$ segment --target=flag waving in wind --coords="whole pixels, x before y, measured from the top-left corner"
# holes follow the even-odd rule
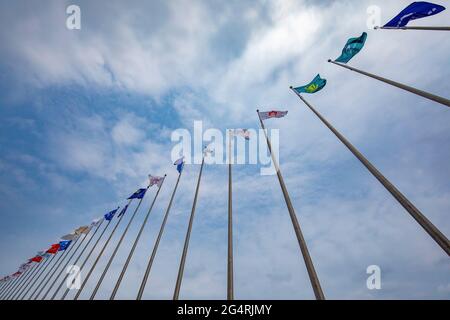
[[[250,131],[249,133],[248,129],[235,129],[231,131],[232,135],[244,137],[246,140],[250,140]]]
[[[63,251],[67,249],[70,245],[72,241],[73,240],[63,240],[59,242],[60,248],[59,246],[59,251]]]
[[[175,165],[177,166],[177,170],[180,174],[181,173],[184,167],[184,156],[174,162],[174,166]]]
[[[119,207],[117,208],[116,209],[109,212],[104,215],[105,220],[110,221],[111,221],[117,211],[118,211]]]
[[[266,120],[272,118],[281,118],[287,115],[288,113],[288,111],[269,111],[267,112],[259,112],[259,114],[261,118],[261,120]]]
[[[126,207],[123,207],[118,216],[118,218],[125,214],[128,208],[128,204],[126,205],[124,206]]]
[[[59,251],[60,246],[59,242],[58,244],[55,244],[51,245],[51,246],[46,252],[46,253],[55,254]]]
[[[319,74],[308,84],[300,87],[294,88],[295,91],[299,93],[311,93],[309,94],[315,93],[323,89],[325,86],[327,82],[326,80],[321,78]]]
[[[363,31],[363,34],[359,37],[354,38],[350,38],[347,42],[344,48],[343,48],[341,56],[336,59],[335,61],[337,62],[346,63],[350,61],[355,55],[359,53],[364,46],[365,43],[367,38],[367,33]]]
[[[445,10],[444,6],[422,1],[417,2],[413,2],[407,7],[403,10],[383,27],[390,27],[395,28],[404,27],[412,20],[418,19],[430,16],[437,14]]]
[[[164,177],[161,177],[149,175],[148,178],[149,176],[149,186],[152,187],[154,185],[158,185],[156,186],[161,187],[161,185],[164,179]]]
[[[77,235],[86,234],[90,231],[90,227],[88,226],[82,226],[73,231]]]
[[[144,189],[142,188],[140,189],[139,189],[128,198],[127,198],[128,200],[135,199],[142,199],[144,196],[147,190],[148,189]]]

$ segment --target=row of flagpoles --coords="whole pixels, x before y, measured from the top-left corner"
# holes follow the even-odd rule
[[[59,299],[65,300],[75,283],[77,274],[84,270],[93,253],[99,245],[119,209],[119,207],[92,222],[89,226],[83,226],[64,236],[47,250],[38,254],[21,265],[16,273],[0,279],[0,299],[56,299],[65,283],[66,289]],[[138,201],[133,213],[114,248],[89,299],[94,299],[134,219],[149,188],[156,185],[158,189],[140,227],[110,296],[111,301],[115,298],[164,182],[166,176],[158,177],[149,175],[150,181],[148,187],[138,190],[128,198],[128,202],[122,209],[115,219],[116,223],[84,277],[73,299],[78,300],[103,255],[133,200]],[[435,226],[380,172],[302,96],[302,93],[312,94],[322,90],[328,82],[318,75],[309,84],[291,89],[302,101],[332,132],[392,195],[448,255],[450,255],[450,242],[440,230]],[[277,160],[272,152],[272,147],[266,133],[264,121],[273,118],[281,118],[287,115],[288,111],[271,111],[261,112],[257,110],[259,121],[264,133],[281,188],[316,299],[326,299],[323,292],[303,235]],[[359,37],[348,40],[339,58],[329,62],[402,89],[449,107],[450,100],[369,73],[346,65],[363,48],[368,35],[364,33]],[[405,29],[407,23],[411,20],[424,17],[441,12],[445,9],[441,6],[425,2],[414,2],[381,29]],[[136,297],[137,301],[142,298],[167,221],[182,174],[185,161],[181,158],[174,163],[177,167],[178,176],[167,207]],[[179,297],[199,192],[205,159],[212,150],[205,148],[203,155],[190,216],[173,296],[176,301]],[[234,299],[233,260],[232,188],[232,161],[230,157],[228,171],[228,230],[227,281],[227,299]],[[229,130],[229,158],[231,154],[231,136],[240,136],[248,140],[250,138],[248,130],[244,129]],[[450,30],[446,27],[422,27],[422,30]],[[104,226],[88,253],[84,255],[97,233]],[[69,275],[73,280],[68,284]],[[69,265],[75,266],[67,271]]]

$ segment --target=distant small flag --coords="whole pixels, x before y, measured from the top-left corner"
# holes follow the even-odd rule
[[[74,233],[70,233],[70,234],[65,235],[60,238],[63,240],[76,240],[74,239],[78,238],[79,235],[78,235]]]
[[[128,204],[126,205],[124,206],[126,207],[123,207],[118,216],[118,218],[125,214],[128,208]]]
[[[439,13],[445,10],[445,7],[435,4],[428,2],[421,1],[417,2],[413,2],[390,21],[383,27],[390,27],[397,28],[406,26],[409,22],[409,21],[426,17],[434,15]]]
[[[44,252],[41,256],[44,258],[48,258],[52,256],[52,254],[47,252]]]
[[[232,135],[244,137],[246,140],[250,140],[250,133],[248,129],[233,129],[232,131]]]
[[[327,81],[326,79],[322,79],[319,74],[309,83],[309,84],[295,88],[293,89],[298,93],[308,93],[310,94],[315,93],[321,90],[326,86]]]
[[[60,248],[59,246],[59,251],[63,251],[67,249],[70,245],[72,241],[73,240],[64,240],[59,242]]]
[[[266,120],[272,118],[280,118],[285,117],[288,113],[288,111],[270,111],[266,112],[259,112],[259,114],[262,120]]]
[[[162,182],[164,181],[164,177],[153,176],[150,174],[149,176],[148,174],[149,180],[149,186],[152,187],[154,185],[158,185],[156,186],[161,187]]]
[[[30,268],[32,264],[32,263],[33,262],[29,261],[25,263],[24,262],[21,266],[20,264],[19,270],[20,272],[24,272]]]
[[[142,199],[144,196],[147,190],[148,189],[144,189],[142,188],[140,189],[139,189],[129,197],[127,198],[128,200],[135,199]]]
[[[100,217],[100,218],[95,219],[91,222],[90,227],[91,228],[98,227],[104,219],[104,217]]]
[[[350,61],[355,55],[359,53],[364,46],[365,43],[367,38],[367,33],[365,32],[364,31],[360,37],[352,38],[349,39],[343,49],[342,52],[341,56],[336,59],[335,61],[337,62],[346,63]]]
[[[177,170],[180,174],[181,173],[184,167],[184,156],[174,162],[174,166],[175,165],[177,166]]]
[[[51,245],[51,246],[46,252],[46,253],[55,254],[59,251],[60,246],[59,242],[58,244],[55,244]]]
[[[23,273],[19,271],[15,272],[13,275],[12,273],[12,277],[17,277],[21,275]]]
[[[90,231],[90,227],[88,226],[82,226],[73,231],[77,235],[86,234]]]
[[[105,220],[110,221],[112,220],[117,211],[118,211],[119,207],[118,208],[109,212],[104,215]]]

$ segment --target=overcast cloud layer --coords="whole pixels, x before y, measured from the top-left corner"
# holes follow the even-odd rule
[[[192,131],[194,119],[203,121],[204,128],[259,128],[255,109],[277,108],[290,111],[285,119],[266,121],[269,128],[280,128],[280,165],[327,299],[448,299],[450,295],[450,264],[447,256],[395,200],[289,89],[290,85],[305,85],[318,73],[329,81],[324,90],[307,99],[380,169],[445,235],[450,236],[450,114],[447,108],[325,62],[338,56],[347,39],[368,31],[368,41],[362,52],[349,63],[354,66],[448,98],[450,90],[449,39],[445,32],[369,30],[366,25],[369,5],[380,6],[382,22],[389,20],[411,1],[313,1],[301,0],[243,1],[198,1],[194,0],[136,1],[78,1],[82,15],[82,30],[68,30],[65,26],[67,1],[3,1],[0,5],[0,133],[0,233],[1,275],[12,273],[20,263],[57,240],[62,235],[125,202],[125,197],[146,184],[146,174],[169,174],[117,297],[134,300],[177,175],[170,158],[172,131],[182,127]],[[235,237],[235,296],[239,299],[314,299],[313,294],[276,176],[260,176],[258,166],[233,166]],[[205,166],[180,299],[226,299],[227,166]],[[200,166],[189,164],[184,172],[144,297],[150,299],[171,299]],[[155,191],[149,192],[96,298],[108,298]],[[366,267],[376,264],[382,269],[382,290],[366,289]],[[82,296],[88,298],[114,246],[110,245]],[[450,9],[412,25],[449,25]],[[129,218],[128,214],[111,243],[116,243]]]

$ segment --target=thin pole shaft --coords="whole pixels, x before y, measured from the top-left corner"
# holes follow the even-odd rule
[[[25,283],[28,278],[29,278],[33,268],[36,266],[33,264],[23,273],[22,273],[18,282],[10,292],[5,298],[6,299],[8,299],[14,295],[21,286],[24,282]]]
[[[74,256],[79,248],[81,247],[81,243],[80,245],[66,261],[66,262],[60,270],[58,273],[56,269],[55,274],[58,276],[56,276],[44,295],[41,300],[44,300],[47,296],[51,290],[52,288],[59,278],[61,274],[64,274],[64,272]],[[88,241],[84,246],[77,258],[75,262],[73,263],[75,266],[78,260],[83,254],[95,236],[97,232],[103,223],[103,219],[97,227],[96,225],[96,228],[94,232],[91,236]],[[41,291],[44,289],[42,287]],[[88,236],[86,235],[85,239]],[[49,282],[51,279],[50,277]],[[90,229],[89,232],[91,231]]]
[[[331,59],[327,61],[339,66],[347,69],[364,75],[380,81],[391,85],[404,90],[422,97],[439,103],[448,107],[450,107],[450,100],[415,88],[393,81],[373,74],[366,72],[332,60]]]
[[[173,296],[173,300],[178,300],[183,276],[186,258],[189,245],[190,238],[195,212],[198,196],[201,179],[204,163],[204,156],[203,156],[199,174],[196,189],[192,208],[189,222],[188,229],[186,235],[183,251],[180,263],[177,279]]]
[[[228,249],[227,270],[227,300],[234,300],[234,294],[233,271],[233,238],[232,233],[233,229],[232,222],[232,152],[231,145],[232,135],[230,129],[229,134],[229,151],[228,149],[229,157],[229,164],[228,171],[229,175],[228,184],[229,185],[228,192]]]
[[[165,180],[166,175],[165,175],[163,180],[157,191],[155,196],[147,213],[142,224],[131,249],[117,281],[110,297],[110,300],[114,300],[123,278],[128,266],[131,259],[133,255],[140,238],[149,217],[160,191]]]
[[[19,280],[19,278],[18,277],[14,277],[14,279],[11,279],[9,285],[6,289],[4,296],[5,300],[14,289],[14,288]],[[2,298],[3,300],[3,297]]]
[[[110,219],[100,235],[97,239],[95,243],[92,247],[90,251],[85,258],[80,268],[79,267],[79,272],[82,272],[81,271],[89,259],[95,249],[97,245],[100,241],[111,222],[111,220]],[[72,272],[72,267],[67,273],[53,294],[50,300],[54,300],[57,294],[62,286],[66,281],[66,280],[71,272]],[[67,288],[62,297],[61,300],[64,300],[66,296],[71,289],[70,289],[72,284],[73,285],[75,281],[75,276],[72,280],[71,284],[67,286]],[[79,256],[75,262],[74,265],[76,265],[78,261],[81,257],[81,255],[79,255]]]
[[[116,230],[126,213],[124,213],[124,214],[120,216],[119,220],[116,224],[109,237],[102,248],[95,261],[85,278],[80,288],[76,294],[74,298],[74,300],[78,300],[78,299],[86,284],[95,268],[97,264],[104,252],[114,234]],[[132,202],[129,200],[128,205]]]
[[[158,236],[153,248],[143,279],[141,283],[139,291],[136,300],[141,300],[143,293],[145,289],[154,259],[156,255],[160,240],[162,236],[168,216],[171,208],[176,191],[183,171],[181,171],[178,176],[176,184],[173,191],[167,208],[164,217],[163,222],[162,222]]]
[[[272,151],[272,147],[267,135],[264,124],[260,116],[259,110],[257,110],[259,120],[262,128],[265,135],[269,151],[271,155],[273,163],[277,173],[278,178],[284,197],[290,216],[294,229],[300,248],[307,270],[314,293],[317,300],[325,300],[325,297],[321,287],[320,282],[314,267],[306,242],[304,238],[293,206],[288,192],[284,182],[277,160]]]
[[[377,27],[373,28],[376,30],[380,29],[387,30],[415,30],[434,31],[450,31],[450,27],[442,26],[428,27],[424,26],[424,27],[415,26],[413,27]]]
[[[27,280],[16,290],[11,297],[11,300],[14,300],[18,298],[21,294],[28,286],[33,280],[39,272],[40,268],[41,270],[44,263],[42,261],[38,263],[35,264],[37,265],[32,272]]]
[[[66,252],[61,253],[63,254],[59,254],[57,259],[52,266],[49,271],[43,278],[36,287],[36,288],[30,296],[29,300],[31,300],[33,296],[35,301],[40,292],[35,296],[34,295],[39,288],[41,288],[43,283],[44,288],[47,283],[47,279],[53,275],[52,271],[53,272],[58,267],[62,260],[61,260],[66,254]]]
[[[103,271],[101,276],[97,283],[95,288],[90,297],[90,300],[93,300],[108,271],[110,266],[111,265],[120,246],[123,240],[139,209],[144,198],[143,196],[139,201],[131,217],[116,246],[106,266]],[[148,189],[150,187],[147,187],[147,191]]]
[[[51,258],[48,259],[44,262],[45,266],[43,266],[43,268],[39,273],[35,279],[28,287],[28,288],[20,298],[23,299],[25,298],[30,291],[34,286],[41,276],[43,274],[45,274],[45,272],[49,265],[51,265],[51,261],[54,259],[55,255],[52,255]]]
[[[378,171],[378,169],[371,164],[354,146],[329,123],[321,114],[317,112],[313,106],[309,103],[299,94],[293,90],[297,95],[309,108],[335,135],[353,154],[372,174],[392,195],[408,212],[420,225],[449,256],[450,254],[450,243],[446,236],[425,217],[394,185]]]

